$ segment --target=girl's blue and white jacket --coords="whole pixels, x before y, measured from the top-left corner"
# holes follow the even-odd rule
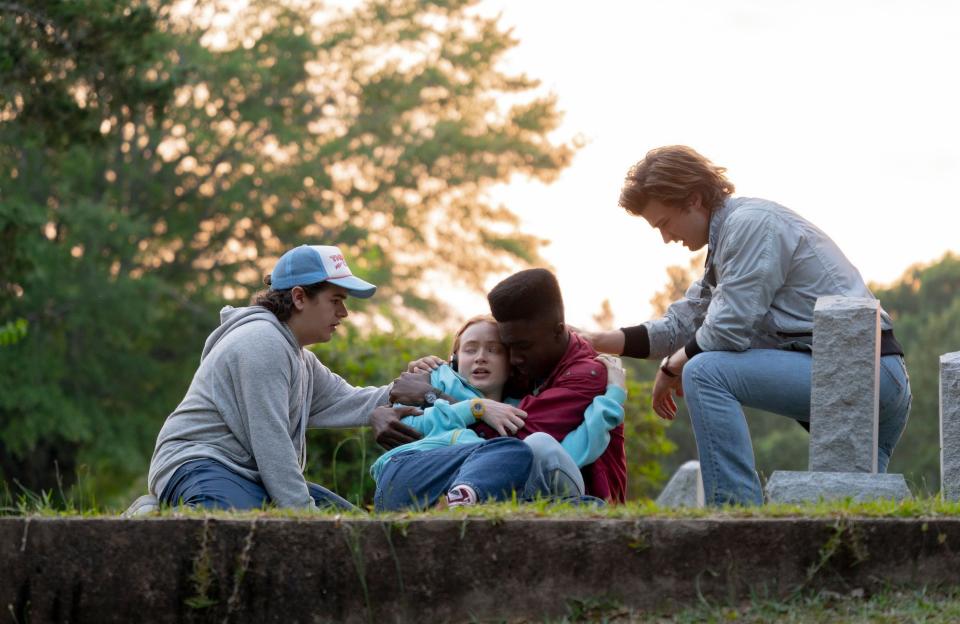
[[[371,466],[370,471],[375,481],[379,480],[381,470],[390,457],[402,452],[413,451],[423,451],[458,444],[481,443],[484,439],[468,426],[477,422],[470,409],[470,399],[484,396],[448,365],[443,365],[431,373],[431,384],[458,401],[452,404],[442,399],[436,401],[433,407],[426,408],[421,416],[407,416],[401,421],[425,435],[422,439],[394,448],[383,455]],[[605,394],[596,396],[584,413],[584,422],[571,432],[561,441],[561,445],[570,455],[579,467],[592,463],[605,451],[610,439],[609,431],[623,422],[626,393],[618,386],[608,385]],[[517,400],[507,399],[506,403],[517,404]]]

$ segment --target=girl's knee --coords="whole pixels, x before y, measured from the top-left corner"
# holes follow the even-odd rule
[[[494,439],[499,441],[498,451],[508,453],[517,461],[531,465],[534,460],[535,454],[533,448],[524,441],[516,438],[506,437]]]

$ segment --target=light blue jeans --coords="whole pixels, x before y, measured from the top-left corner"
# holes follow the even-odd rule
[[[602,507],[607,503],[602,499],[585,493],[585,485],[581,471],[571,456],[555,438],[544,432],[536,432],[525,437],[522,441],[533,451],[533,459],[529,476],[523,490],[521,500],[528,501],[543,499],[568,505]]]
[[[585,484],[580,470],[570,455],[555,438],[544,432],[536,432],[527,436],[523,441],[533,451],[533,459],[530,473],[522,493],[522,500],[532,500],[538,497],[549,498],[581,497],[585,495]]]
[[[756,469],[751,440],[742,405],[786,416],[804,422],[809,422],[812,358],[809,353],[771,349],[752,349],[742,352],[703,352],[691,359],[682,370],[684,396],[693,427],[699,456],[707,505],[742,504],[763,504],[763,495]],[[906,369],[901,356],[882,356],[880,363],[878,452],[878,472],[885,472],[891,455],[906,425],[912,398]]]

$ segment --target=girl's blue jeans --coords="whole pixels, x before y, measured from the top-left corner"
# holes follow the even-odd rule
[[[421,451],[401,452],[391,457],[381,472],[374,498],[374,506],[377,511],[412,509],[423,509],[433,506],[453,485],[469,485],[477,493],[479,501],[508,500],[517,492],[521,494],[530,473],[533,457],[532,449],[522,441],[514,438],[498,437],[474,444],[462,444]]]

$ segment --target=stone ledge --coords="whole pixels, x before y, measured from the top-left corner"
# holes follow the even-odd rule
[[[463,517],[408,520],[232,518],[70,519],[0,518],[0,605],[21,622],[252,622],[345,622],[468,621],[472,619],[539,619],[563,615],[568,599],[604,598],[637,609],[690,604],[701,595],[712,600],[783,596],[803,587],[835,589],[933,586],[960,582],[955,550],[960,548],[960,518],[762,519],[677,519],[650,517],[631,519],[488,519]]]

